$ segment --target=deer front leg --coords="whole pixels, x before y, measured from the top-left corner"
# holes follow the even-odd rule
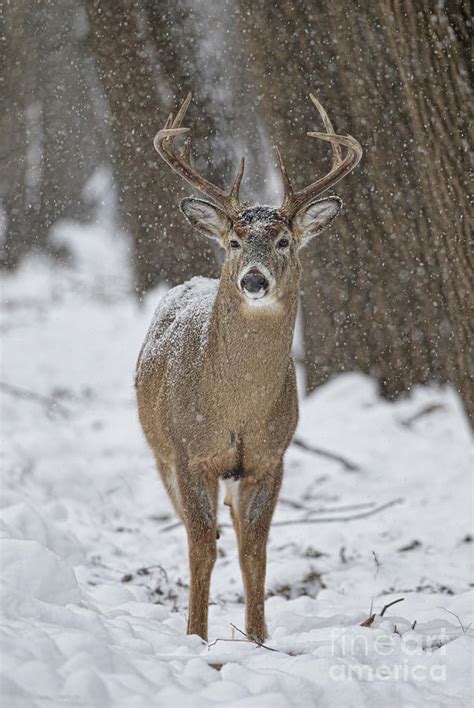
[[[203,475],[187,472],[179,476],[179,485],[184,522],[187,529],[190,572],[191,576],[189,598],[189,610],[187,630],[187,634],[196,634],[206,640],[208,635],[208,609],[210,581],[217,554],[216,545],[216,515],[218,484],[216,480],[209,480]]]
[[[255,479],[251,477],[241,479],[237,508],[233,508],[234,524],[237,532],[239,548],[239,555],[244,585],[246,608],[246,632],[249,637],[262,643],[266,636],[266,628],[264,610],[266,563],[266,548],[270,526],[282,479],[282,465],[275,472],[269,473],[261,479]]]

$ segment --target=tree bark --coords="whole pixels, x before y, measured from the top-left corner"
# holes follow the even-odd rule
[[[161,280],[173,285],[195,275],[216,275],[219,254],[213,245],[196,236],[185,223],[178,209],[179,198],[190,193],[191,188],[174,175],[155,153],[152,146],[154,136],[170,111],[175,111],[189,90],[195,95],[185,122],[193,129],[195,153],[194,158],[198,170],[222,186],[229,185],[235,174],[243,145],[248,158],[248,172],[262,181],[264,169],[254,157],[260,154],[259,145],[261,138],[254,102],[244,100],[249,92],[242,46],[233,32],[235,7],[233,0],[225,0],[217,6],[192,3],[188,0],[164,0],[159,4],[150,0],[87,0],[92,41],[99,72],[108,98],[115,153],[116,176],[126,225],[134,240],[136,286],[141,293]]]
[[[76,0],[50,0],[40,4],[31,27],[33,37],[36,42],[38,83],[37,93],[40,109],[42,159],[41,164],[40,187],[42,197],[38,220],[44,232],[44,240],[57,219],[62,217],[88,221],[90,216],[88,207],[83,198],[82,191],[95,170],[104,160],[104,141],[99,128],[99,122],[93,95],[99,88],[92,61],[86,46],[87,20],[84,6]]]
[[[28,211],[27,174],[28,169],[27,138],[27,105],[25,100],[26,88],[29,83],[27,55],[26,26],[21,22],[21,7],[17,4],[11,4],[3,9],[0,15],[1,33],[4,38],[1,47],[2,96],[0,102],[0,125],[1,129],[0,156],[3,168],[0,172],[0,191],[6,221],[4,242],[0,259],[1,266],[11,269],[18,264],[27,246],[26,235],[30,233],[28,226]],[[24,90],[18,90],[21,85]]]
[[[467,369],[468,346],[469,296],[465,192],[462,185],[466,135],[453,115],[467,99],[465,38],[458,29],[463,23],[455,3],[451,13],[424,1],[419,13],[396,0],[359,6],[322,0],[316,6],[308,0],[297,4],[267,0],[254,7],[248,0],[241,0],[242,17],[268,127],[275,141],[284,146],[285,159],[296,186],[301,186],[328,168],[327,156],[304,133],[321,125],[306,97],[310,89],[316,92],[340,133],[354,134],[365,148],[361,167],[336,188],[346,206],[336,225],[310,246],[304,257],[303,318],[308,391],[313,389],[339,371],[361,370],[378,378],[383,393],[391,398],[421,382],[451,382],[462,396],[469,412],[473,410],[472,380]]]
[[[14,268],[24,255],[34,249],[57,256],[64,252],[50,241],[50,229],[60,217],[87,219],[87,207],[82,198],[83,187],[103,156],[97,136],[95,108],[93,104],[94,78],[93,67],[84,49],[82,40],[85,17],[82,7],[73,0],[52,0],[31,6],[20,0],[4,4],[1,22],[5,41],[1,44],[5,59],[1,66],[5,74],[3,84],[5,93],[0,109],[3,129],[1,135],[1,156],[6,168],[1,172],[9,177],[0,183],[6,215],[6,232],[1,264]]]
[[[469,17],[468,4],[454,0],[443,4],[420,0],[416,13],[407,11],[401,0],[384,0],[381,7],[392,52],[396,58],[410,122],[416,140],[416,189],[424,196],[425,216],[417,235],[421,241],[430,282],[438,279],[442,311],[431,320],[431,339],[434,344],[433,358],[442,357],[440,380],[452,382],[464,397],[468,411],[474,416],[472,340],[473,336],[473,252],[470,248],[469,209],[469,188],[466,177],[469,172],[469,113],[472,120],[472,108],[469,69],[470,56]],[[426,317],[430,316],[433,308],[427,303]]]
[[[173,285],[186,279],[190,274],[212,275],[216,267],[213,251],[205,241],[198,241],[185,226],[178,208],[179,196],[185,196],[183,185],[160,160],[153,148],[153,138],[166,119],[165,102],[160,85],[160,75],[153,61],[153,44],[142,3],[136,0],[87,0],[91,44],[110,109],[110,124],[113,146],[113,157],[121,210],[127,228],[133,240],[134,265],[136,288],[140,295],[160,281]]]
[[[158,69],[163,73],[168,105],[172,106],[177,96],[184,96],[190,91],[194,94],[187,124],[192,126],[195,146],[195,162],[199,169],[222,186],[229,186],[235,175],[242,156],[246,157],[246,168],[241,192],[245,198],[246,186],[250,186],[252,198],[265,180],[265,166],[261,161],[263,137],[260,128],[260,118],[250,76],[248,57],[238,31],[238,3],[233,0],[222,0],[218,3],[207,3],[190,0],[163,0],[159,3],[147,0],[147,15],[153,35]]]

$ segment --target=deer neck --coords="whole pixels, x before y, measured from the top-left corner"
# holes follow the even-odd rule
[[[222,375],[237,380],[247,381],[250,386],[254,380],[266,391],[280,388],[287,374],[289,363],[296,317],[299,286],[297,281],[286,297],[268,306],[247,304],[230,278],[223,272],[220,282],[211,321],[211,338],[213,349],[217,354],[218,366]]]

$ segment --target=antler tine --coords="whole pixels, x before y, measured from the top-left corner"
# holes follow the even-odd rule
[[[189,107],[190,103],[192,99],[192,94],[190,91],[182,104],[175,118],[171,127],[174,128],[179,128]]]
[[[355,152],[362,151],[360,144],[356,139],[349,135],[343,136],[336,134],[331,134],[319,132],[307,132],[308,136],[317,138],[331,143],[332,144],[342,145],[346,147],[350,148]]]
[[[233,204],[236,206],[240,205],[239,195],[240,187],[245,167],[245,159],[246,158],[242,157],[240,163],[238,171],[235,177],[229,192],[229,197]]]
[[[327,133],[330,134],[335,134],[335,132],[332,124],[327,113],[322,105],[312,93],[309,94],[312,104],[316,107],[323,122]],[[331,144],[333,151],[333,159],[332,168],[333,168],[342,161],[342,153],[339,144],[331,140]]]
[[[308,132],[308,135],[331,143],[333,155],[333,162],[329,173],[309,185],[300,191],[294,192],[285,169],[279,150],[277,153],[284,186],[284,196],[283,203],[279,210],[280,215],[287,220],[291,220],[298,210],[333,186],[353,170],[362,157],[362,148],[359,142],[351,136],[340,136],[335,133],[331,122],[325,110],[316,98],[310,93],[311,101],[318,110],[327,132]],[[342,156],[341,146],[347,148],[346,155]]]
[[[164,128],[158,131],[153,142],[155,148],[160,156],[172,170],[194,187],[222,206],[232,220],[236,220],[241,210],[239,198],[239,190],[244,170],[244,160],[241,161],[239,170],[228,193],[224,192],[221,188],[215,185],[196,172],[191,165],[190,160],[191,138],[191,128],[180,127],[191,101],[192,96],[189,92],[174,119],[170,116],[166,122]],[[181,153],[179,153],[174,141],[176,137],[184,134],[188,134]]]
[[[293,194],[293,190],[290,179],[283,160],[281,152],[278,146],[274,146],[275,151],[277,156],[278,163],[282,178],[284,190],[284,200],[290,197],[291,194]]]

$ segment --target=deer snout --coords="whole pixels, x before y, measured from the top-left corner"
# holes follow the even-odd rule
[[[252,295],[262,295],[266,293],[269,287],[269,282],[266,276],[256,268],[251,268],[242,278],[240,283],[242,290]]]

